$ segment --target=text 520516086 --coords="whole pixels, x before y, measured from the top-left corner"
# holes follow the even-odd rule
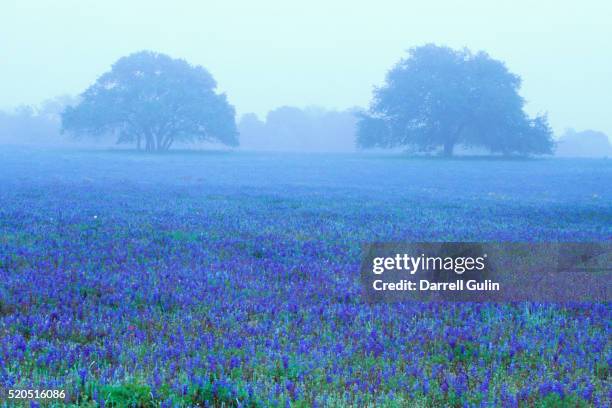
[[[66,395],[65,390],[51,389],[47,390],[29,389],[8,389],[8,399],[22,399],[26,400],[41,399],[64,399]]]

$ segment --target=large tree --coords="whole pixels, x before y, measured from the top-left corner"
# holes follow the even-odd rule
[[[473,53],[466,49],[458,50],[429,44],[411,49],[407,58],[401,60],[387,75],[385,85],[374,90],[374,97],[369,110],[362,114],[358,125],[357,142],[361,147],[387,147],[410,146],[422,151],[442,150],[443,154],[451,156],[456,145],[487,147],[492,152],[507,154],[548,154],[553,148],[552,133],[545,116],[529,118],[523,109],[525,102],[518,92],[521,84],[520,78],[509,71],[502,62],[493,59],[484,52]]]
[[[215,141],[234,146],[238,144],[238,134],[235,122],[235,110],[228,102],[225,94],[215,93],[216,83],[212,76],[202,66],[193,66],[181,59],[175,59],[163,54],[147,51],[142,51],[119,59],[115,64],[81,95],[81,101],[76,107],[69,107],[62,113],[62,127],[64,131],[80,134],[94,135],[109,134],[116,135],[118,143],[135,143],[138,149],[144,148],[148,151],[168,150],[175,141]]]

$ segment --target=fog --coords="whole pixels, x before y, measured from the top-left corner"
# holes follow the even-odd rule
[[[119,58],[141,49],[151,49],[207,67],[237,112],[236,121],[252,112],[262,121],[284,105],[304,110],[315,105],[324,110],[342,112],[355,107],[368,107],[373,88],[383,83],[387,71],[405,55],[408,48],[429,43],[487,51],[492,57],[505,62],[510,70],[523,78],[521,94],[527,101],[526,108],[529,114],[547,113],[557,139],[567,128],[590,129],[612,135],[609,108],[612,104],[612,54],[607,43],[612,34],[609,17],[612,13],[612,4],[606,1],[567,2],[549,1],[532,2],[446,1],[412,2],[383,0],[375,3],[359,4],[353,1],[311,1],[307,2],[259,1],[179,1],[165,2],[108,0],[104,2],[8,0],[0,4],[0,110],[13,113],[25,105],[44,112],[43,101],[63,95],[74,97],[87,88]],[[27,136],[28,140],[44,140],[40,133],[51,132],[48,123],[39,125],[38,135]],[[269,142],[254,146],[252,140],[243,139],[247,146],[262,148]],[[301,146],[297,144],[273,147],[277,149]],[[315,143],[308,148],[320,150],[322,145]],[[328,149],[337,150],[339,143],[331,143]]]
[[[591,130],[587,130],[578,132],[570,128],[560,137],[556,151],[556,155],[562,157],[612,157],[612,146],[604,133]]]
[[[356,150],[355,139],[357,118],[355,114],[356,109],[341,111],[332,111],[314,106],[303,109],[295,107],[283,106],[269,112],[263,121],[254,113],[243,115],[238,124],[242,148],[250,150],[282,151],[335,152],[348,152]]]

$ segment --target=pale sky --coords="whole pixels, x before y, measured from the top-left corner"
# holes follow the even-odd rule
[[[282,105],[306,106],[313,105],[341,109],[353,106],[367,106],[374,86],[382,84],[386,72],[403,56],[408,48],[430,42],[485,51],[506,62],[509,69],[523,78],[522,94],[527,100],[529,113],[547,112],[557,133],[568,127],[600,130],[612,135],[612,1],[488,0],[460,1],[357,1],[312,0],[299,2],[286,0],[236,1],[26,0],[0,0],[0,109],[7,109],[19,104],[37,104],[49,97],[80,93],[121,56],[144,49],[166,53],[206,67],[213,75],[239,113],[255,112],[262,116],[268,111]]]

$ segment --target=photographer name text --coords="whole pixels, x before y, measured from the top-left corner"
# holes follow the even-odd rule
[[[440,273],[447,272],[453,272],[458,277],[467,272],[482,273],[486,268],[486,253],[478,257],[451,257],[429,256],[423,254],[419,256],[411,256],[407,254],[397,254],[392,257],[377,257],[372,259],[372,274],[379,275],[389,271],[400,271],[413,275],[420,271],[428,271],[439,277]],[[500,291],[500,284],[489,279],[480,280],[474,279],[462,279],[445,281],[422,279],[417,280],[402,279],[392,282],[386,282],[381,279],[377,279],[372,282],[373,290],[379,291]]]

